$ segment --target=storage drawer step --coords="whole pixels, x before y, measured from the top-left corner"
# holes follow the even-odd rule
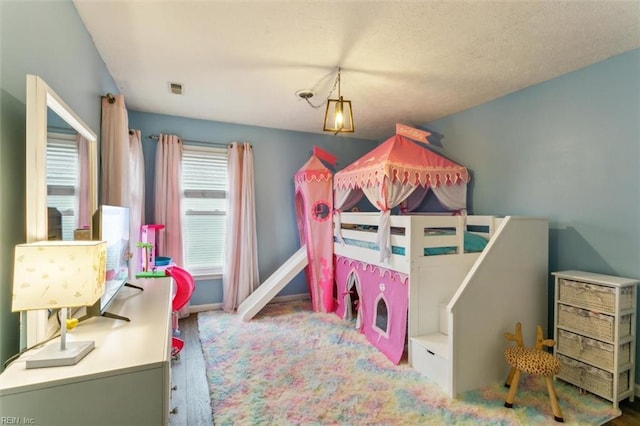
[[[433,347],[426,345],[424,341],[412,337],[410,344],[411,346],[411,357],[410,362],[411,366],[423,375],[434,382],[447,391],[451,390],[448,379],[449,375],[449,361],[443,357],[439,355],[437,350]]]

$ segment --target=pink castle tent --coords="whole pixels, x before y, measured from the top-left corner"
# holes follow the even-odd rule
[[[333,207],[332,184],[333,173],[322,163],[315,153],[295,174],[295,199],[298,229],[301,246],[306,243],[308,264],[305,270],[314,312],[334,312],[333,285],[333,224],[332,219]]]
[[[409,140],[413,139],[426,144],[429,133],[398,124],[395,135],[344,169],[336,173],[334,179],[334,204],[337,209],[344,210],[351,208],[364,196],[381,211],[377,237],[377,244],[380,249],[380,261],[384,261],[390,254],[390,209],[400,205],[404,211],[411,211],[417,207],[430,189],[441,204],[452,211],[464,210],[466,206],[466,185],[470,181],[467,169]],[[370,342],[397,365],[402,356],[406,332],[408,297],[408,277],[383,267],[338,256],[335,261],[337,294],[336,314],[348,320],[353,298],[358,298],[357,326]],[[335,214],[336,230],[340,230],[340,213]]]
[[[358,296],[356,326],[365,336],[374,345],[394,363],[398,364],[403,354],[406,332],[408,300],[408,277],[401,273],[340,256],[336,256],[335,263],[335,269],[338,297],[336,314],[343,319],[351,319],[349,313],[350,306],[346,306],[354,295]]]

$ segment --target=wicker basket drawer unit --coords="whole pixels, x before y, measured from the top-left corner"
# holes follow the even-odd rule
[[[609,399],[613,398],[613,373],[589,365],[568,357],[562,355],[558,355],[561,365],[558,377],[588,391]],[[629,370],[619,373],[618,394],[621,394],[629,389]]]
[[[559,301],[603,312],[612,313],[616,312],[616,292],[615,288],[563,279],[559,279]],[[620,299],[619,310],[627,310],[633,307],[633,287],[627,287],[620,290]]]
[[[611,370],[615,367],[615,345],[593,339],[563,330],[558,330],[557,352],[575,358],[601,368]],[[630,363],[630,342],[620,345],[618,352],[618,365],[624,365]]]
[[[636,304],[638,279],[574,270],[552,272],[555,277],[554,290],[554,353],[562,364],[557,377],[611,401],[614,407],[618,408],[618,403],[626,398],[633,400],[636,371],[636,334],[637,308]]]
[[[574,307],[563,305],[558,306],[558,325],[566,327],[579,332],[585,333],[596,338],[609,341],[613,341],[615,337],[615,317],[608,315]],[[625,338],[631,334],[631,315],[620,316],[619,338]]]

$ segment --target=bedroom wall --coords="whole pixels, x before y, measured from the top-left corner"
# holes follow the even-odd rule
[[[550,227],[549,271],[576,269],[640,279],[640,50],[635,50],[431,123],[427,127],[441,134],[444,150],[452,159],[466,165],[473,173],[471,204],[473,213],[487,214],[539,216],[548,218]],[[553,324],[552,282],[549,278],[549,324]],[[640,365],[640,339],[636,351],[636,365]],[[640,383],[640,369],[636,369],[636,383]]]
[[[0,359],[2,363],[19,350],[19,313],[11,313],[10,302],[14,244],[25,242],[25,172],[26,74],[40,75],[94,131],[99,134],[100,126],[100,95],[109,91],[116,92],[116,87],[71,1],[41,2],[14,2],[0,1],[0,206],[0,269]]]
[[[373,148],[378,142],[360,139],[289,131],[187,118],[133,111],[129,111],[129,127],[141,130],[145,164],[146,186],[146,214],[148,223],[153,223],[153,196],[156,142],[148,137],[160,133],[175,134],[187,140],[225,144],[235,141],[252,143],[254,153],[255,183],[259,273],[261,282],[265,280],[299,248],[298,234],[295,215],[293,174],[310,158],[312,146],[316,145],[338,157],[337,170],[342,168]],[[192,306],[221,303],[222,299],[222,283],[220,279],[199,279],[191,302]],[[308,293],[306,282],[301,272],[279,295],[295,295]]]

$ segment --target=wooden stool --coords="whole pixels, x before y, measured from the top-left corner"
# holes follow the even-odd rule
[[[531,348],[524,347],[521,329],[521,325],[518,321],[516,325],[515,334],[509,333],[504,333],[507,340],[516,342],[516,346],[508,347],[505,351],[505,358],[511,368],[505,384],[509,389],[506,401],[504,405],[508,408],[512,408],[516,393],[521,372],[545,377],[546,383],[554,418],[558,422],[564,422],[553,383],[553,376],[558,373],[560,367],[560,363],[554,356],[547,352],[542,350],[543,346],[552,347],[555,342],[551,339],[543,339],[542,328],[539,324],[537,327],[537,335],[535,347]]]

